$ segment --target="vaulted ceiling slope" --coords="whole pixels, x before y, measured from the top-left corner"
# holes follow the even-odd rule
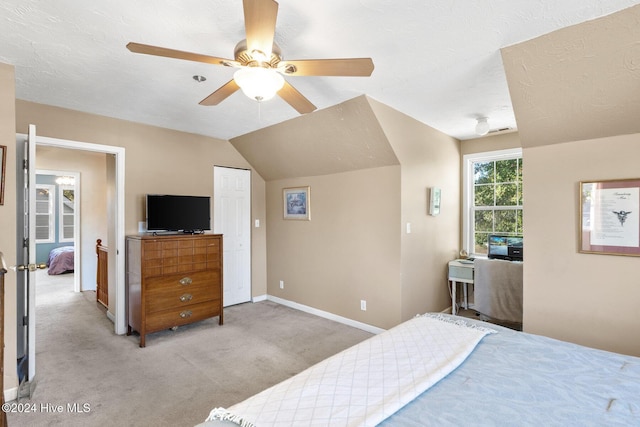
[[[298,116],[297,112],[278,97],[259,106],[238,91],[216,107],[203,107],[198,102],[233,77],[233,68],[182,60],[134,54],[125,48],[130,41],[215,56],[232,57],[235,45],[245,37],[242,0],[139,0],[113,0],[98,2],[23,0],[3,0],[0,4],[0,62],[15,65],[17,99],[225,139],[236,137]],[[372,57],[375,67],[371,77],[287,77],[288,81],[321,110],[364,94],[458,140],[473,138],[477,116],[488,116],[491,128],[517,127],[499,49],[639,4],[640,0],[504,0],[462,1],[440,0],[334,0],[312,1],[279,0],[275,39],[286,59]],[[198,74],[208,79],[200,83],[191,78]]]
[[[232,139],[231,143],[249,162],[266,181],[307,176],[315,176],[388,166],[413,164],[416,160],[432,157],[436,162],[441,151],[432,149],[449,144],[459,144],[458,140],[426,125],[405,114],[369,97],[363,95],[332,107],[278,124]]]
[[[238,150],[266,181],[296,177],[325,175],[363,169],[400,164],[377,118],[372,109],[366,96],[360,96],[335,106],[289,120],[230,140],[231,144]]]
[[[640,5],[595,20],[558,30],[535,39],[502,49],[502,55],[522,145],[529,147],[627,134],[640,133]]]

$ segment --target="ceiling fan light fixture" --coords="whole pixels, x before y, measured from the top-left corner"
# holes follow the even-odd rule
[[[284,86],[284,79],[276,70],[260,67],[247,67],[239,70],[234,73],[234,80],[246,96],[257,101],[265,101],[273,98],[278,91]]]
[[[482,136],[486,135],[489,131],[490,130],[490,126],[486,117],[482,117],[477,119],[477,123],[476,126],[475,131],[477,135]]]

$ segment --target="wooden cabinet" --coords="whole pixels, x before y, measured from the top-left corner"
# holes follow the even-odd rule
[[[201,234],[199,235],[145,235],[127,236],[126,241],[128,307],[128,335],[134,330],[140,333],[140,347],[145,347],[146,334],[187,324],[219,315],[219,324],[223,325],[222,235]]]

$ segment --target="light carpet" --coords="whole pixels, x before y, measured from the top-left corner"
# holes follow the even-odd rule
[[[225,309],[225,325],[219,326],[217,317],[191,325],[148,335],[146,348],[138,348],[138,336],[116,336],[113,331],[113,325],[96,303],[95,292],[73,293],[73,281],[58,280],[51,282],[39,279],[36,294],[37,310],[37,385],[31,400],[24,399],[20,402],[32,405],[32,412],[8,413],[9,426],[192,426],[204,421],[213,407],[230,406],[293,375],[322,360],[371,336],[364,331],[267,301],[236,305]]]

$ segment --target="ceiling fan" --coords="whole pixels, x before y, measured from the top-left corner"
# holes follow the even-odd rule
[[[277,94],[301,114],[312,112],[317,108],[281,76],[370,76],[374,68],[372,58],[319,59],[297,60],[284,60],[280,49],[274,41],[275,27],[279,3],[273,0],[243,0],[246,39],[239,42],[234,49],[234,60],[176,50],[131,42],[126,45],[131,52],[213,64],[239,68],[234,74],[234,78],[203,99],[199,104],[207,106],[216,105],[240,89],[248,96],[259,101],[264,101]]]

